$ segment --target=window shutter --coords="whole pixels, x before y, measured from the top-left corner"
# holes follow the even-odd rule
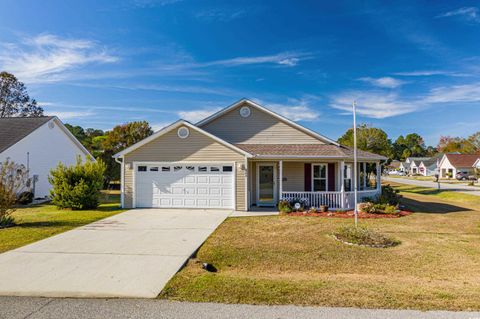
[[[335,191],[335,164],[333,163],[328,163],[328,191]]]
[[[304,191],[311,191],[312,175],[311,167],[311,163],[305,163],[304,166]]]

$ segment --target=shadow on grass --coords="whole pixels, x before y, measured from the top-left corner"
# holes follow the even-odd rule
[[[467,208],[449,204],[444,203],[423,201],[416,200],[411,198],[404,197],[401,199],[401,203],[411,210],[415,212],[425,213],[440,214],[453,213],[458,212],[473,211]]]
[[[79,221],[43,221],[29,222],[25,222],[19,221],[15,226],[15,228],[43,228],[41,227],[50,228],[65,227],[69,227],[71,228],[80,226],[85,225],[85,222]]]

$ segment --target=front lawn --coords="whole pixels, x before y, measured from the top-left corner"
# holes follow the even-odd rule
[[[417,212],[410,216],[393,219],[376,219],[360,220],[360,223],[401,241],[399,246],[388,248],[371,248],[345,245],[331,237],[332,232],[341,226],[353,224],[351,219],[313,217],[278,216],[231,218],[225,221],[200,249],[197,256],[170,281],[160,298],[189,301],[262,304],[290,304],[374,308],[412,308],[419,309],[480,310],[480,210],[472,197],[466,202],[444,201],[434,194],[422,194],[411,189],[403,194],[407,205],[414,207]],[[201,262],[210,262],[219,270],[216,274],[201,269]]]
[[[19,208],[13,215],[15,218],[17,225],[10,228],[0,229],[0,253],[23,246],[28,244],[57,234],[81,226],[116,214],[122,211],[119,206],[119,195],[109,195],[102,198],[102,203],[98,209],[81,211],[59,210],[54,206],[49,204],[44,204],[33,206],[26,208]]]

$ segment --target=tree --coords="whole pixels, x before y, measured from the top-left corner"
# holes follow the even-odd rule
[[[473,134],[468,137],[468,141],[475,147],[476,151],[480,151],[480,131],[477,132]]]
[[[359,149],[386,156],[387,157],[392,157],[392,147],[391,142],[388,138],[387,134],[381,129],[369,126],[365,124],[360,124],[357,129],[357,145]],[[339,143],[346,146],[353,147],[353,129],[351,128],[346,131],[343,136],[338,139]]]
[[[113,155],[134,144],[153,134],[153,131],[147,121],[140,121],[138,122],[132,122],[115,126],[112,130],[107,132],[102,142],[103,153],[99,156],[107,164],[106,177],[108,181],[120,179],[120,170],[119,165],[112,157]]]
[[[408,157],[419,157],[426,156],[427,150],[424,140],[419,134],[415,133],[411,133],[404,136],[400,135],[392,145],[394,158],[400,160],[404,160]]]
[[[476,153],[477,149],[472,141],[461,137],[441,136],[439,142],[436,149],[440,152],[445,153],[459,152],[460,153],[467,154]]]
[[[43,116],[43,110],[37,103],[35,99],[31,99],[28,94],[25,85],[21,82],[12,74],[5,72],[0,72],[0,118],[17,116],[26,117],[30,116],[33,117]]]

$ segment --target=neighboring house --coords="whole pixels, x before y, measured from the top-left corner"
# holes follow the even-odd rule
[[[410,172],[410,163],[405,162],[401,162],[399,168],[399,170],[405,173],[405,174],[409,174]]]
[[[70,132],[56,116],[46,116],[44,117],[22,117],[0,118],[0,161],[3,162],[8,158],[12,161],[25,165],[29,171],[29,175],[32,179],[32,185],[35,198],[42,198],[48,196],[51,188],[48,178],[51,169],[57,166],[60,162],[66,165],[75,164],[77,156],[81,156],[84,160],[86,156],[92,157],[89,153],[75,137]]]
[[[401,162],[397,160],[393,160],[388,166],[388,169],[393,170],[399,170],[401,165]]]
[[[439,153],[434,156],[422,161],[421,162],[419,166],[419,173],[423,175],[424,176],[433,176],[439,174],[439,165],[442,158],[444,154],[443,153]]]
[[[480,155],[470,154],[445,154],[442,158],[439,165],[440,176],[441,178],[454,177],[459,172],[464,172],[470,175],[474,175],[474,165],[477,161]]]
[[[175,122],[114,156],[121,165],[121,182],[122,206],[127,208],[140,207],[157,207],[221,208],[245,211],[257,206],[275,206],[280,199],[297,199],[305,201],[305,206],[327,205],[331,208],[352,208],[354,202],[352,175],[353,150],[277,114],[251,101],[244,99],[195,124],[182,120]],[[382,156],[358,150],[359,171],[364,172],[367,164],[376,165],[377,179],[375,188],[370,188],[364,173],[359,175],[359,198],[377,196],[380,192],[380,162],[387,159]]]
[[[407,165],[403,165],[404,169],[408,167],[408,169],[404,170],[406,174],[411,175],[423,174],[420,169],[420,166],[421,162],[430,159],[427,157],[407,157],[404,163]]]

